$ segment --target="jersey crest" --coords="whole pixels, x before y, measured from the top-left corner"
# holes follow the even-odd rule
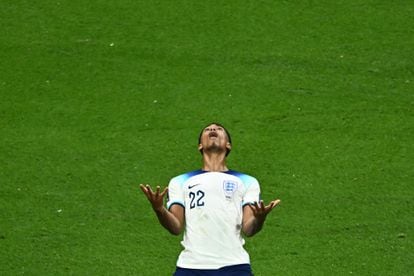
[[[226,198],[231,199],[238,188],[238,186],[237,182],[232,181],[228,180],[225,180],[223,183],[223,187],[224,193]]]

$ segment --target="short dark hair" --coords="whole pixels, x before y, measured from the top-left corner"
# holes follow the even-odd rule
[[[199,145],[201,142],[201,138],[204,131],[207,127],[214,124],[224,129],[225,132],[227,136],[228,140],[228,141],[231,145],[231,138],[230,134],[226,128],[221,124],[216,122],[213,122],[208,124],[204,127],[203,127],[199,135],[198,141]],[[228,149],[227,149],[226,153],[226,157],[230,152],[232,150]],[[202,148],[200,151],[202,155],[203,153]]]

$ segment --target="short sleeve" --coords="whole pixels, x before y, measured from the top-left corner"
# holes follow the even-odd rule
[[[256,178],[252,177],[248,177],[247,179],[244,179],[246,190],[245,194],[243,198],[243,205],[250,204],[255,202],[259,202],[260,198],[260,187],[259,183]]]
[[[168,186],[168,190],[167,209],[168,209],[174,204],[179,204],[185,207],[184,199],[184,194],[182,182],[179,177],[174,177],[176,178],[171,179],[169,184]]]

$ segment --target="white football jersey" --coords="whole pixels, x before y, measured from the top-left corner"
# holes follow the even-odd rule
[[[243,247],[244,240],[241,234],[243,205],[259,201],[260,197],[260,189],[258,181],[253,177],[239,172],[230,170],[225,172],[212,172],[197,170],[180,175],[172,179],[169,184],[167,208],[169,209],[173,204],[181,204],[185,209],[185,219],[186,223],[184,237],[182,243],[184,249],[177,260],[177,266],[184,268],[199,269],[216,269],[225,266],[250,263],[249,255]]]

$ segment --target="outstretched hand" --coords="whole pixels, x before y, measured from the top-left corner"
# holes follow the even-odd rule
[[[157,186],[155,192],[152,189],[150,185],[146,184],[147,185],[141,184],[140,183],[140,187],[143,192],[144,193],[151,204],[153,209],[156,211],[160,211],[163,207],[164,201],[164,197],[168,190],[168,187],[165,187],[162,192],[160,192],[161,190],[160,186]]]
[[[278,199],[272,201],[266,206],[262,200],[258,201],[260,202],[255,202],[247,205],[243,210],[243,223],[242,230],[246,236],[250,237],[254,235],[262,229],[264,223],[267,216],[281,201]]]
[[[260,220],[260,219],[264,219],[281,201],[282,200],[277,199],[270,202],[269,205],[265,205],[262,199],[260,202],[255,202],[252,204],[250,204],[248,205],[252,211],[254,216],[255,217]]]

